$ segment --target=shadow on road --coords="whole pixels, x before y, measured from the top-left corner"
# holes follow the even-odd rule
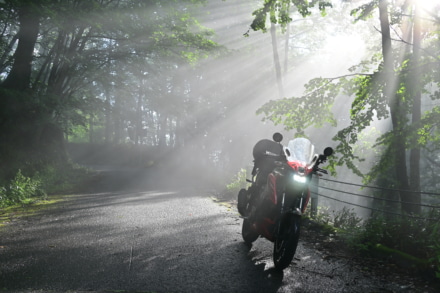
[[[26,290],[61,291],[75,290],[100,292],[110,290],[169,292],[277,292],[283,281],[283,275],[254,261],[248,247],[242,242],[236,217],[228,216],[223,207],[217,206],[204,196],[172,191],[151,191],[147,192],[84,194],[61,203],[57,208],[42,214],[17,221],[3,230],[0,242],[0,290],[14,292]]]

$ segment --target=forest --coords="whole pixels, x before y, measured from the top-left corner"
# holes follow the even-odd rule
[[[336,210],[332,220],[322,220],[335,224],[344,217],[347,229],[356,229],[350,239],[362,250],[378,243],[413,254],[428,262],[440,278],[440,93],[440,1],[418,0],[226,0],[222,1],[206,0],[0,0],[0,208],[56,192],[70,192],[73,184],[88,173],[76,163],[127,165],[151,169],[169,176],[187,176],[198,173],[203,183],[218,188],[236,180],[241,181],[252,161],[252,147],[260,138],[270,138],[275,130],[282,132],[286,139],[302,136],[312,139],[319,151],[328,145],[336,149],[327,166],[335,182],[322,180],[323,189],[327,188],[339,204],[324,196],[322,203]],[[335,185],[349,182],[368,200],[362,205],[345,198]],[[394,243],[397,236],[415,239],[411,244]],[[358,207],[366,204],[361,227]],[[341,210],[340,202],[354,204]],[[384,222],[397,229],[385,231]]]

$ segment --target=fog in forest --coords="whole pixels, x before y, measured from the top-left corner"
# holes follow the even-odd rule
[[[219,260],[216,272],[225,277],[219,264],[241,255],[237,263],[249,279],[261,278],[265,285],[258,290],[288,290],[301,287],[313,276],[322,279],[323,289],[329,277],[339,276],[334,269],[341,266],[367,277],[364,281],[377,280],[373,287],[389,280],[381,272],[391,275],[393,288],[428,290],[429,281],[440,274],[440,0],[332,0],[328,1],[244,0],[72,0],[54,1],[0,0],[0,210],[6,238],[0,247],[7,279],[14,289],[22,286],[25,277],[26,288],[68,288],[76,280],[46,280],[53,272],[38,269],[48,265],[46,255],[75,253],[84,259],[81,248],[113,255],[106,266],[115,271],[117,289],[144,287],[144,269],[191,267],[200,272],[197,261],[203,246],[210,248],[201,256]],[[309,150],[314,149],[315,155],[308,166],[301,165],[297,144],[285,152],[287,162],[279,162],[280,147],[264,140],[262,164],[254,175],[254,146],[263,139],[270,140],[275,132],[283,134],[283,147],[296,137]],[[79,288],[107,288],[109,278],[99,264],[89,269],[104,276],[102,284],[79,277]],[[335,281],[347,290],[366,288],[354,274]],[[251,245],[260,235],[274,242],[273,258],[269,258],[270,250]],[[186,275],[175,275],[167,286],[159,281],[150,288],[173,289]],[[61,263],[58,256],[50,258],[74,271],[81,266],[74,256]],[[213,281],[203,285],[227,291],[228,283],[212,274]],[[211,249],[217,234],[230,232],[218,251]],[[155,245],[162,248],[161,256],[172,252],[178,257],[148,257],[142,247],[156,255]],[[77,232],[88,236],[77,243],[66,243],[64,235],[77,241]],[[304,275],[297,274],[303,260],[311,266]],[[212,230],[211,237],[198,237],[197,231]],[[174,240],[179,237],[196,245],[181,245]],[[332,260],[327,269],[319,266],[322,260]],[[328,146],[335,152],[320,156]],[[237,283],[248,285],[235,273]],[[238,228],[245,243],[236,238]],[[142,278],[132,282],[135,273]],[[113,215],[119,210],[127,216]],[[424,274],[418,283],[416,274]],[[128,265],[123,275],[118,271]]]
[[[147,161],[147,172],[135,177],[141,182],[149,182],[153,177],[155,184],[162,180],[161,186],[171,186],[176,182],[181,185],[197,186],[209,189],[222,189],[233,180],[239,169],[246,168],[249,180],[252,167],[252,147],[258,140],[272,137],[273,132],[282,132],[285,144],[295,136],[295,130],[285,130],[283,124],[275,125],[270,121],[263,121],[264,115],[257,115],[256,111],[266,103],[280,98],[275,73],[274,54],[270,32],[253,31],[250,27],[253,19],[252,13],[259,5],[250,1],[231,1],[211,1],[198,12],[197,17],[202,25],[214,31],[214,39],[224,50],[220,57],[203,60],[194,67],[190,65],[172,65],[169,72],[161,72],[161,77],[193,75],[195,80],[189,85],[191,94],[187,101],[195,105],[186,119],[187,127],[185,146],[178,148],[169,145],[158,148],[153,159]],[[283,74],[282,79],[285,98],[304,95],[304,85],[310,80],[317,77],[339,77],[350,73],[349,68],[370,57],[374,49],[380,47],[380,34],[376,31],[377,21],[353,23],[348,10],[353,7],[341,1],[328,11],[328,17],[321,17],[317,9],[313,9],[313,14],[306,18],[294,13],[288,34],[277,27],[277,47]],[[334,147],[335,143],[332,139],[336,132],[349,123],[350,107],[353,97],[337,97],[332,111],[337,122],[336,128],[328,124],[318,128],[307,128],[304,133],[315,145],[317,153],[329,146]],[[326,178],[361,184],[361,179],[346,168],[340,166],[337,177],[326,175]],[[344,204],[323,198],[319,203],[339,211]],[[345,201],[358,203],[361,199],[333,192],[336,197]],[[171,107],[173,102],[165,99],[162,107]],[[119,87],[115,89],[120,94],[131,90]],[[360,214],[369,212],[361,209],[356,212]],[[167,134],[168,142],[172,141],[171,134]],[[366,199],[361,205],[370,205]],[[382,127],[384,123],[378,123],[375,127]],[[354,187],[355,192],[359,192],[359,188]],[[320,112],[316,111],[315,115],[320,116]],[[146,127],[146,132],[152,132]]]
[[[151,188],[150,184],[173,187],[197,187],[210,190],[224,190],[245,168],[249,180],[252,166],[252,148],[260,139],[270,139],[275,131],[283,133],[285,143],[297,136],[308,136],[319,153],[329,146],[338,150],[328,164],[335,172],[320,178],[322,204],[336,210],[350,203],[361,216],[372,212],[359,206],[371,206],[378,197],[398,199],[406,194],[361,188],[366,183],[415,191],[425,190],[436,192],[440,162],[437,124],[438,112],[438,1],[419,1],[410,5],[404,1],[393,1],[385,14],[390,22],[387,26],[376,2],[360,0],[323,2],[314,7],[303,7],[297,3],[237,0],[215,1],[66,1],[58,3],[29,5],[24,1],[0,1],[0,15],[2,19],[0,54],[0,93],[7,97],[0,100],[4,124],[0,136],[0,157],[10,168],[0,169],[0,178],[7,183],[21,166],[31,166],[27,175],[31,177],[43,166],[69,161],[64,151],[66,146],[73,161],[97,168],[133,168],[135,174],[124,186]],[[404,160],[403,168],[395,168]],[[391,35],[386,39],[383,30]],[[387,156],[394,160],[390,165]]]
[[[274,125],[269,121],[263,121],[263,115],[256,115],[256,111],[267,102],[281,98],[278,93],[275,75],[273,52],[270,32],[250,31],[249,26],[253,18],[250,12],[256,5],[243,5],[241,1],[212,2],[204,9],[211,12],[207,16],[202,14],[202,24],[216,32],[215,41],[233,51],[214,62],[208,62],[202,66],[204,75],[209,78],[202,78],[201,96],[217,90],[220,81],[227,80],[222,86],[225,94],[217,98],[223,101],[225,109],[218,109],[219,112],[226,109],[226,115],[211,125],[207,130],[208,135],[195,137],[191,143],[196,151],[209,140],[219,143],[216,139],[224,136],[227,141],[222,141],[214,151],[219,151],[219,162],[207,162],[204,174],[213,174],[213,178],[203,178],[213,187],[220,188],[231,181],[241,168],[246,168],[249,180],[252,167],[252,148],[257,141],[264,138],[271,139],[273,132],[281,132],[284,137],[283,143],[287,144],[295,135],[295,130],[285,130],[283,125]],[[349,73],[348,69],[369,56],[368,46],[379,45],[380,35],[368,29],[369,24],[359,23],[357,28],[347,19],[338,21],[333,14],[331,24],[327,25],[327,20],[319,15],[315,9],[315,14],[309,19],[296,15],[290,26],[290,35],[288,39],[287,72],[284,67],[285,58],[286,34],[277,29],[279,55],[283,73],[284,97],[301,96],[304,92],[304,86],[310,79],[318,77],[338,77]],[[305,133],[315,145],[317,152],[322,152],[326,146],[336,146],[332,139],[338,130],[348,123],[351,97],[342,97],[332,109],[338,122],[337,128],[326,124],[320,128],[308,128]],[[180,175],[199,169],[191,164],[199,165],[200,161],[197,153],[187,153],[186,147],[182,152],[173,154],[183,160],[182,164],[173,164],[172,168]],[[337,177],[326,176],[334,179],[343,178],[344,181],[361,183],[361,179],[344,168],[339,168]],[[338,211],[342,207],[337,203],[329,201],[323,203]],[[335,14],[347,13],[347,9],[337,5]],[[365,37],[358,32],[363,29]],[[204,112],[193,114],[203,116]],[[249,30],[249,36],[244,36]],[[204,182],[198,182],[204,187]],[[318,110],[315,115],[320,115]]]

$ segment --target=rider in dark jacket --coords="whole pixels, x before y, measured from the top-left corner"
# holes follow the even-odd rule
[[[252,172],[252,176],[257,175],[256,180],[256,185],[260,187],[264,185],[267,181],[267,176],[275,167],[275,161],[278,160],[283,151],[282,145],[274,141],[266,139],[264,139],[257,142],[253,149],[254,165]]]
[[[253,149],[254,165],[252,172],[253,182],[251,186],[247,189],[242,189],[238,196],[238,210],[241,215],[245,216],[245,208],[248,202],[256,200],[259,201],[259,196],[263,191],[266,185],[269,173],[275,168],[275,162],[284,154],[282,145],[275,141],[267,139],[262,139],[256,143]],[[255,215],[252,211],[252,215],[246,215],[253,217]],[[258,204],[254,206],[260,206]]]

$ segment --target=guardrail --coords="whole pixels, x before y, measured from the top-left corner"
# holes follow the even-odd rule
[[[319,185],[317,188],[331,191],[355,196],[380,201],[409,204],[437,210],[438,208],[440,211],[440,193],[417,191],[409,191],[405,190],[365,185],[358,184],[346,182],[323,178],[318,179],[321,180],[333,183],[352,186],[363,188],[368,188],[378,190],[400,192],[402,191],[424,195],[439,196],[439,205],[423,204],[403,202],[399,200],[378,197],[346,191]],[[404,214],[392,211],[388,211],[379,209],[372,207],[359,204],[340,199],[324,194],[311,191],[313,193],[318,195],[318,196],[344,204],[362,208],[377,212],[399,216],[402,216],[431,221],[436,221],[440,220],[439,218],[429,218],[423,217],[416,215],[412,215]]]

